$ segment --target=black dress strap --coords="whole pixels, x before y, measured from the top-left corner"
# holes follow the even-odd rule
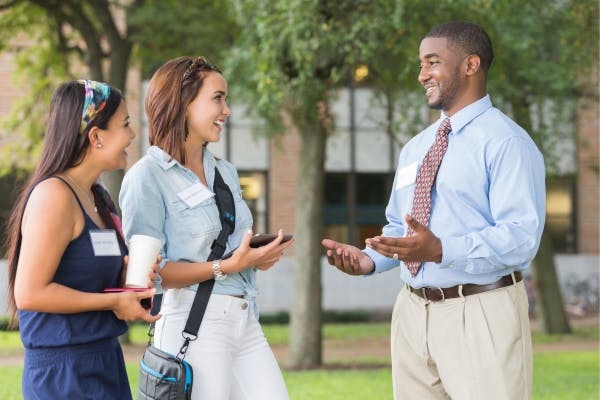
[[[70,185],[68,181],[61,177],[57,175],[52,175],[51,177],[57,178],[67,185],[67,186],[71,191],[75,197],[85,217],[86,213],[84,207],[72,186]]]

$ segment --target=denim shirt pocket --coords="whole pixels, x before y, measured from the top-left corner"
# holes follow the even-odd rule
[[[209,235],[213,236],[221,230],[221,226],[218,211],[214,197],[212,197],[192,207],[191,207],[180,199],[176,199],[171,202],[171,206],[173,211],[174,222],[185,228],[185,230],[192,238],[201,238]]]

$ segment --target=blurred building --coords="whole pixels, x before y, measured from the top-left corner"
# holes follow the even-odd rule
[[[400,123],[397,136],[386,133],[386,114],[368,87],[347,87],[339,90],[331,106],[335,117],[335,132],[327,141],[325,192],[323,208],[324,236],[360,245],[368,237],[378,234],[385,221],[384,211],[390,192],[400,148],[415,132]],[[231,103],[232,113],[221,141],[208,147],[217,155],[232,162],[238,168],[243,194],[253,212],[256,232],[272,232],[280,228],[294,232],[296,186],[301,145],[299,136],[293,132],[271,139],[260,136],[260,124],[250,119],[243,104]],[[565,147],[565,174],[549,181],[547,186],[548,224],[557,253],[564,255],[585,254],[591,267],[598,263],[599,245],[599,129],[598,100],[582,102],[577,115],[577,141]],[[324,267],[324,296],[325,308],[369,306],[369,301],[373,301],[372,308],[391,307],[400,282],[382,277],[360,280],[334,274]],[[147,130],[143,107],[143,95],[146,83],[141,80],[139,72],[133,68],[129,76],[126,99],[137,136],[130,149],[130,165],[142,156],[147,148]],[[287,266],[263,279],[262,300],[269,299],[266,310],[288,309],[291,290],[292,259],[281,261]],[[0,119],[7,114],[22,91],[11,84],[10,74],[15,65],[11,53],[0,53]],[[10,176],[0,179],[0,218],[7,218],[14,197],[14,182]],[[424,127],[431,116],[421,95],[415,98],[414,118]],[[376,282],[387,287],[365,301],[363,288]],[[12,139],[9,132],[1,132],[0,146]],[[357,290],[347,290],[354,284]],[[287,297],[282,301],[283,292]]]

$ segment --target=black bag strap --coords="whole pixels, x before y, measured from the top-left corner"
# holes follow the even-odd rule
[[[211,252],[206,261],[212,261],[220,258],[225,253],[228,237],[235,229],[235,216],[236,216],[234,199],[230,189],[223,179],[217,167],[215,166],[215,176],[213,186],[213,191],[215,194],[215,200],[219,213],[221,225],[221,230],[218,236],[213,242],[211,246]],[[183,359],[190,342],[196,339],[215,281],[211,279],[198,284],[198,288],[191,308],[188,317],[185,328],[182,332],[184,343],[179,351],[178,358]],[[152,313],[155,314],[159,312],[162,301],[162,294],[154,296],[153,302]],[[151,322],[148,333],[151,341],[154,334],[154,323]]]
[[[233,196],[229,187],[224,181],[217,168],[215,166],[215,177],[213,186],[213,190],[219,212],[221,225],[221,230],[217,238],[213,242],[210,255],[206,261],[212,261],[220,258],[225,253],[228,236],[235,230],[235,205]],[[214,279],[199,283],[197,291],[183,333],[184,338],[193,337],[192,341],[196,338],[202,320],[214,285]]]

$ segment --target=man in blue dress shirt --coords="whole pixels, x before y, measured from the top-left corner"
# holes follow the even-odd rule
[[[527,298],[521,272],[529,266],[538,249],[545,218],[545,174],[543,157],[526,131],[492,105],[486,86],[487,76],[493,57],[491,41],[483,29],[471,23],[451,22],[432,29],[421,42],[419,82],[424,86],[429,107],[441,110],[441,118],[409,141],[400,154],[392,193],[386,211],[387,223],[380,236],[368,239],[364,250],[328,239],[323,240],[329,263],[349,275],[368,275],[400,267],[400,277],[406,284],[398,295],[393,311],[391,341],[394,399],[529,399],[531,395],[532,373],[532,353]],[[416,220],[413,200],[418,172],[442,122],[448,117],[451,129],[430,195],[430,217],[424,225]]]

